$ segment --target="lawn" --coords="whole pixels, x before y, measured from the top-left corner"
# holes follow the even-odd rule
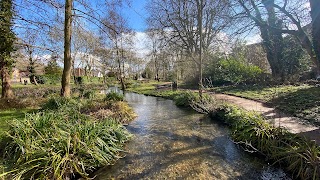
[[[23,119],[25,117],[25,113],[29,113],[35,110],[27,109],[13,109],[11,110],[1,110],[0,113],[0,140],[3,135],[8,129],[8,126],[7,121],[9,121],[15,119]]]
[[[305,85],[294,86],[290,85],[282,86],[267,87],[259,86],[235,86],[217,87],[210,90],[220,93],[223,93],[260,101],[265,103],[280,110],[295,116],[306,120],[306,122],[313,124],[320,127],[320,87]]]
[[[284,94],[292,93],[297,91],[300,90],[311,88],[312,86],[307,85],[293,86],[290,85],[286,86],[271,86],[273,87],[266,86],[262,86],[255,85],[251,86],[228,86],[216,87],[212,89],[210,89],[218,93],[223,93],[233,95],[240,97],[243,97],[248,99],[257,100],[263,102],[267,102],[271,100],[281,96]]]

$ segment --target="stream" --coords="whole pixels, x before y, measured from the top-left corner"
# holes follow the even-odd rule
[[[156,97],[152,97],[134,93],[126,93],[125,98],[129,105],[134,109],[138,116],[135,120],[128,125],[127,129],[134,135],[132,139],[126,146],[126,156],[118,161],[112,166],[108,166],[99,170],[96,174],[96,179],[164,179],[228,179],[255,180],[260,179],[265,180],[290,179],[283,170],[273,167],[269,165],[261,159],[255,157],[244,151],[238,146],[231,141],[228,135],[228,128],[223,125],[214,122],[214,120],[206,119],[204,115],[195,112],[189,109],[182,109],[177,107],[172,100],[168,100]]]

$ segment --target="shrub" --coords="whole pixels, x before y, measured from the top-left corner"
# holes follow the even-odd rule
[[[81,111],[86,114],[92,116],[98,120],[102,119],[109,118],[113,119],[123,124],[126,124],[132,121],[136,116],[135,112],[133,110],[127,103],[120,101],[114,102],[114,101],[94,100],[89,100],[81,107]]]
[[[180,94],[175,97],[174,96],[174,101],[177,106],[186,107],[188,107],[191,99],[192,99],[192,94],[187,92],[184,92]]]
[[[59,110],[51,111],[49,110],[33,114],[27,114],[24,120],[14,120],[10,122],[10,128],[8,136],[11,139],[5,149],[4,159],[10,170],[6,173],[2,174],[2,176],[9,174],[11,179],[70,179],[81,176],[88,179],[88,174],[100,167],[112,164],[120,157],[119,153],[123,151],[123,144],[128,140],[130,136],[123,126],[116,121],[111,119],[96,121],[85,115],[81,114],[77,107],[73,107],[66,111]],[[67,100],[57,100],[53,101],[54,107],[69,106],[71,102]]]
[[[79,76],[80,77],[74,77],[74,80],[76,84],[81,84],[79,85],[83,84],[83,78]]]
[[[229,83],[238,84],[243,82],[248,83],[256,83],[259,79],[260,75],[264,72],[257,66],[246,63],[243,59],[237,59],[231,58],[227,60],[223,59],[218,60],[218,62],[213,63],[212,62],[206,70],[205,68],[205,73],[204,73],[206,77],[210,77],[210,82],[211,80],[214,85],[216,84],[221,85],[219,84],[224,84]]]
[[[210,95],[203,93],[202,96],[202,100],[200,97],[199,93],[187,91],[188,92],[181,92],[177,94],[174,98],[175,104],[178,106],[182,106],[186,107],[191,106],[191,107],[195,106],[200,103],[213,103],[214,100],[213,99]]]
[[[88,99],[92,99],[96,96],[96,92],[93,90],[88,90],[83,92],[83,97]]]
[[[44,79],[46,84],[57,84],[61,82],[61,75],[53,74],[46,74],[42,76]]]
[[[73,99],[70,99],[62,97],[52,97],[54,98],[50,98],[43,106],[42,104],[42,110],[55,110],[59,109],[61,110],[63,109],[74,108],[79,106],[79,103]]]

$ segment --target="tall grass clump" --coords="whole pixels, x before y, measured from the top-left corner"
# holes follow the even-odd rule
[[[47,110],[32,114],[26,114],[25,120],[14,120],[9,122],[10,129],[7,135],[10,138],[4,152],[4,161],[9,169],[0,176],[5,176],[11,179],[72,179],[80,177],[87,178],[90,173],[100,167],[113,164],[117,159],[121,157],[121,152],[123,152],[123,144],[130,139],[130,135],[120,123],[112,119],[105,119],[97,121],[89,116],[82,114],[75,105],[72,105],[72,100],[56,99],[46,105],[59,108],[53,111]],[[69,106],[74,107],[67,110],[59,110],[63,107]]]
[[[96,97],[96,92],[93,90],[88,90],[84,91],[84,92],[82,96],[83,97],[88,99],[92,99]]]
[[[210,113],[212,109],[215,109],[216,103],[214,99],[211,95],[207,94],[202,94],[202,99],[198,93],[187,91],[179,94],[174,97],[175,104],[178,106],[186,107],[190,107],[196,111],[202,113],[206,114]]]
[[[123,95],[116,92],[110,92],[106,94],[105,100],[108,101],[123,101],[124,100],[124,96]]]
[[[44,110],[58,110],[73,108],[78,107],[80,104],[75,99],[59,97],[51,97],[47,102],[43,104],[41,109]]]
[[[283,129],[274,127],[266,122],[266,121],[261,115],[251,112],[246,111],[236,107],[228,105],[224,105],[212,112],[212,116],[216,119],[219,119],[231,126],[231,136],[234,141],[242,145],[246,151],[253,152],[258,152],[266,157],[270,160],[281,165],[298,177],[302,179],[311,179],[315,180],[320,178],[320,147],[313,141],[308,140],[304,138],[291,133]]]
[[[195,100],[195,95],[191,92],[181,92],[181,93],[175,96],[174,99],[173,99],[176,105],[182,107],[189,107],[190,103],[194,98]]]
[[[202,101],[209,101],[211,100],[209,95],[207,94],[202,94],[202,100],[200,97],[199,93],[188,91],[184,91],[186,92],[180,92],[179,94],[175,94],[173,101],[174,99],[174,101],[177,106],[182,106],[187,107],[193,104],[198,103]]]

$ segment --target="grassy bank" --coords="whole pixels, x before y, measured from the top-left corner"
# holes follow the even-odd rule
[[[26,109],[19,109],[19,107],[12,107],[6,110],[2,109],[0,119],[5,125],[1,127],[2,134],[1,149],[4,159],[0,162],[3,164],[1,177],[8,179],[19,179],[23,178],[30,179],[60,179],[77,178],[81,177],[86,178],[90,173],[103,166],[113,164],[116,160],[122,156],[123,148],[124,143],[130,139],[130,135],[122,125],[134,119],[135,115],[132,109],[121,99],[117,99],[96,93],[97,88],[90,85],[90,88],[84,86],[73,89],[74,98],[68,99],[60,98],[53,93],[46,96],[41,96],[46,103],[40,107],[38,103],[38,109],[31,113]],[[29,96],[38,97],[39,93],[27,90]]]
[[[269,124],[267,122],[262,116],[255,113],[246,111],[230,105],[218,104],[215,102],[206,101],[204,98],[204,101],[195,103],[198,103],[197,107],[201,107],[201,109],[205,109],[214,120],[219,120],[231,127],[231,136],[234,141],[239,144],[247,151],[253,153],[257,153],[266,157],[269,162],[280,165],[284,169],[292,173],[294,177],[298,177],[302,179],[311,179],[315,180],[320,178],[320,157],[319,159],[320,149],[315,143],[288,132],[283,129],[276,128]],[[155,84],[142,84],[135,88],[129,89],[132,91],[143,94],[173,99],[176,103],[179,95],[189,106],[195,102],[183,96],[186,91],[156,90]],[[261,93],[257,90],[249,90],[242,90],[248,94],[254,94],[262,99],[263,99],[271,95],[268,91],[273,92],[272,89],[260,89]],[[283,94],[297,92],[301,90],[307,91],[310,87],[281,87]],[[266,101],[270,101],[275,99],[274,97],[270,98]],[[194,104],[190,106],[194,108]],[[212,103],[216,103],[213,106]]]
[[[308,85],[300,85],[298,86],[278,86],[274,87],[256,86],[238,86],[218,87],[213,89],[214,92],[224,93],[246,98],[260,101],[268,104],[284,112],[288,113],[292,115],[306,120],[307,122],[320,127],[320,92],[319,87]]]
[[[288,132],[283,129],[276,128],[268,124],[262,116],[255,113],[246,111],[230,105],[224,105],[212,111],[211,116],[216,120],[217,118],[231,127],[231,136],[234,141],[242,145],[246,151],[258,153],[266,157],[270,161],[293,173],[294,177],[298,177],[302,179],[309,179],[316,180],[320,178],[320,147],[313,142]]]
[[[173,100],[177,106],[182,107],[191,107],[197,111],[204,112],[207,110],[202,108],[204,107],[199,103],[201,101],[198,93],[192,91],[182,90],[162,89],[157,89],[156,86],[164,83],[158,82],[151,82],[153,81],[146,83],[138,83],[131,87],[126,90],[133,92],[150,96],[160,97]],[[214,101],[212,97],[206,94],[203,94],[203,102],[207,102],[211,104],[215,104],[212,102]]]

